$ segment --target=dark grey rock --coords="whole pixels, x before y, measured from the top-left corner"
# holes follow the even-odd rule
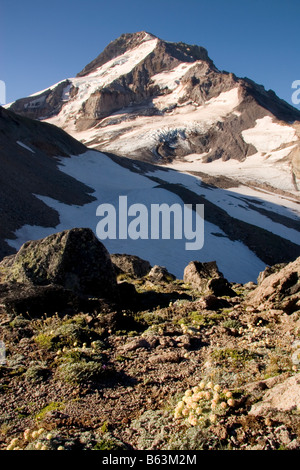
[[[79,298],[69,290],[65,289],[61,286],[54,285],[40,286],[34,286],[26,284],[14,284],[6,286],[6,292],[2,291],[0,295],[0,302],[4,306],[7,313],[15,315],[28,315],[31,317],[40,317],[45,314],[64,313],[70,312],[72,313],[80,311],[82,306]]]
[[[149,262],[138,257],[134,255],[120,254],[112,254],[111,259],[113,264],[116,269],[116,274],[127,274],[132,277],[136,278],[140,278],[148,274],[151,269],[151,266]]]
[[[78,294],[107,298],[115,298],[117,294],[117,287],[115,274],[108,251],[90,229],[76,228],[51,235],[41,240],[31,241],[24,244],[16,255],[3,260],[0,264],[0,271],[3,281],[27,284],[38,286],[46,286],[50,284],[55,284]]]

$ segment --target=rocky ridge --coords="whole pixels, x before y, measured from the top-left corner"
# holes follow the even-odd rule
[[[60,129],[49,124],[36,121],[20,116],[0,106],[0,163],[1,167],[0,180],[0,211],[1,215],[0,236],[0,259],[15,252],[6,240],[15,238],[14,232],[26,224],[34,226],[40,225],[56,227],[59,222],[59,214],[35,195],[50,197],[68,204],[77,204],[81,206],[94,200],[92,194],[93,190],[80,182],[58,170],[58,162],[57,157],[69,158],[70,155],[78,155],[87,150],[82,144]]]
[[[137,273],[145,269],[147,261],[122,254],[122,271],[116,271],[101,243],[86,229],[75,229],[27,245],[16,255],[0,262],[0,337],[7,351],[0,368],[0,445],[1,449],[134,450],[220,450],[300,450],[299,356],[300,352],[299,258],[292,263],[267,269],[259,278],[258,284],[230,284],[233,295],[215,294],[211,288],[211,279],[224,279],[215,262],[200,264],[196,260],[187,267],[184,280],[176,279],[163,268],[156,267],[140,278]],[[69,295],[67,306],[59,305],[56,311],[47,310],[41,290],[47,288],[60,292]],[[84,286],[90,282],[90,275],[96,277],[94,251],[98,252],[99,284],[88,296]],[[108,277],[112,276],[113,300],[102,289],[105,278],[100,270],[105,260]],[[28,293],[26,305],[6,301],[11,292]],[[86,269],[78,270],[72,252],[85,260]],[[39,292],[40,310],[30,302]],[[78,275],[68,277],[67,286],[65,282],[67,272]],[[27,264],[33,257],[37,262]]]

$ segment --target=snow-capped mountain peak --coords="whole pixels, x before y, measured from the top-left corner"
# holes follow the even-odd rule
[[[222,175],[233,171],[235,176],[240,175],[244,181],[252,181],[292,193],[298,193],[300,172],[300,149],[299,130],[300,112],[276,96],[274,92],[266,90],[249,79],[241,79],[230,73],[218,70],[203,47],[181,43],[167,42],[145,31],[122,35],[107,46],[102,53],[73,78],[69,78],[35,95],[18,100],[9,107],[17,113],[57,125],[91,148],[118,155],[165,165],[171,165],[180,170]],[[253,169],[258,166],[260,170],[256,178]],[[240,169],[236,173],[235,165]]]

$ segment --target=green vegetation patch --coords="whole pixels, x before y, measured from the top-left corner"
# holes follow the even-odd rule
[[[56,372],[56,378],[72,384],[80,384],[91,381],[97,380],[107,372],[111,371],[111,366],[109,369],[103,362],[102,355],[96,350],[89,348],[76,348],[66,351],[59,359],[58,366]]]
[[[51,402],[43,408],[40,411],[35,417],[36,421],[40,421],[44,419],[46,414],[49,412],[53,411],[57,411],[62,410],[65,408],[65,404],[61,402]]]
[[[89,342],[94,339],[94,340],[98,339],[98,335],[86,327],[82,327],[78,322],[74,323],[67,322],[54,329],[47,329],[46,331],[42,332],[35,337],[35,341],[41,348],[51,350],[56,350],[61,349],[64,347],[70,347],[76,342],[80,343],[84,343]]]
[[[223,349],[215,349],[211,354],[211,358],[220,363],[224,362],[229,361],[236,363],[243,363],[247,361],[255,359],[258,355],[257,354],[244,349],[235,349],[225,348]]]

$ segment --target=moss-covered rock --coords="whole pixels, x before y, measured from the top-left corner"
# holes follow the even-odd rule
[[[116,285],[116,277],[109,254],[103,244],[97,239],[92,230],[84,228],[75,228],[51,235],[41,240],[31,241],[24,244],[16,255],[3,260],[0,264],[0,271],[2,282],[13,282],[43,286],[51,284],[59,285],[76,293],[91,295],[99,297],[109,298],[117,296]]]

